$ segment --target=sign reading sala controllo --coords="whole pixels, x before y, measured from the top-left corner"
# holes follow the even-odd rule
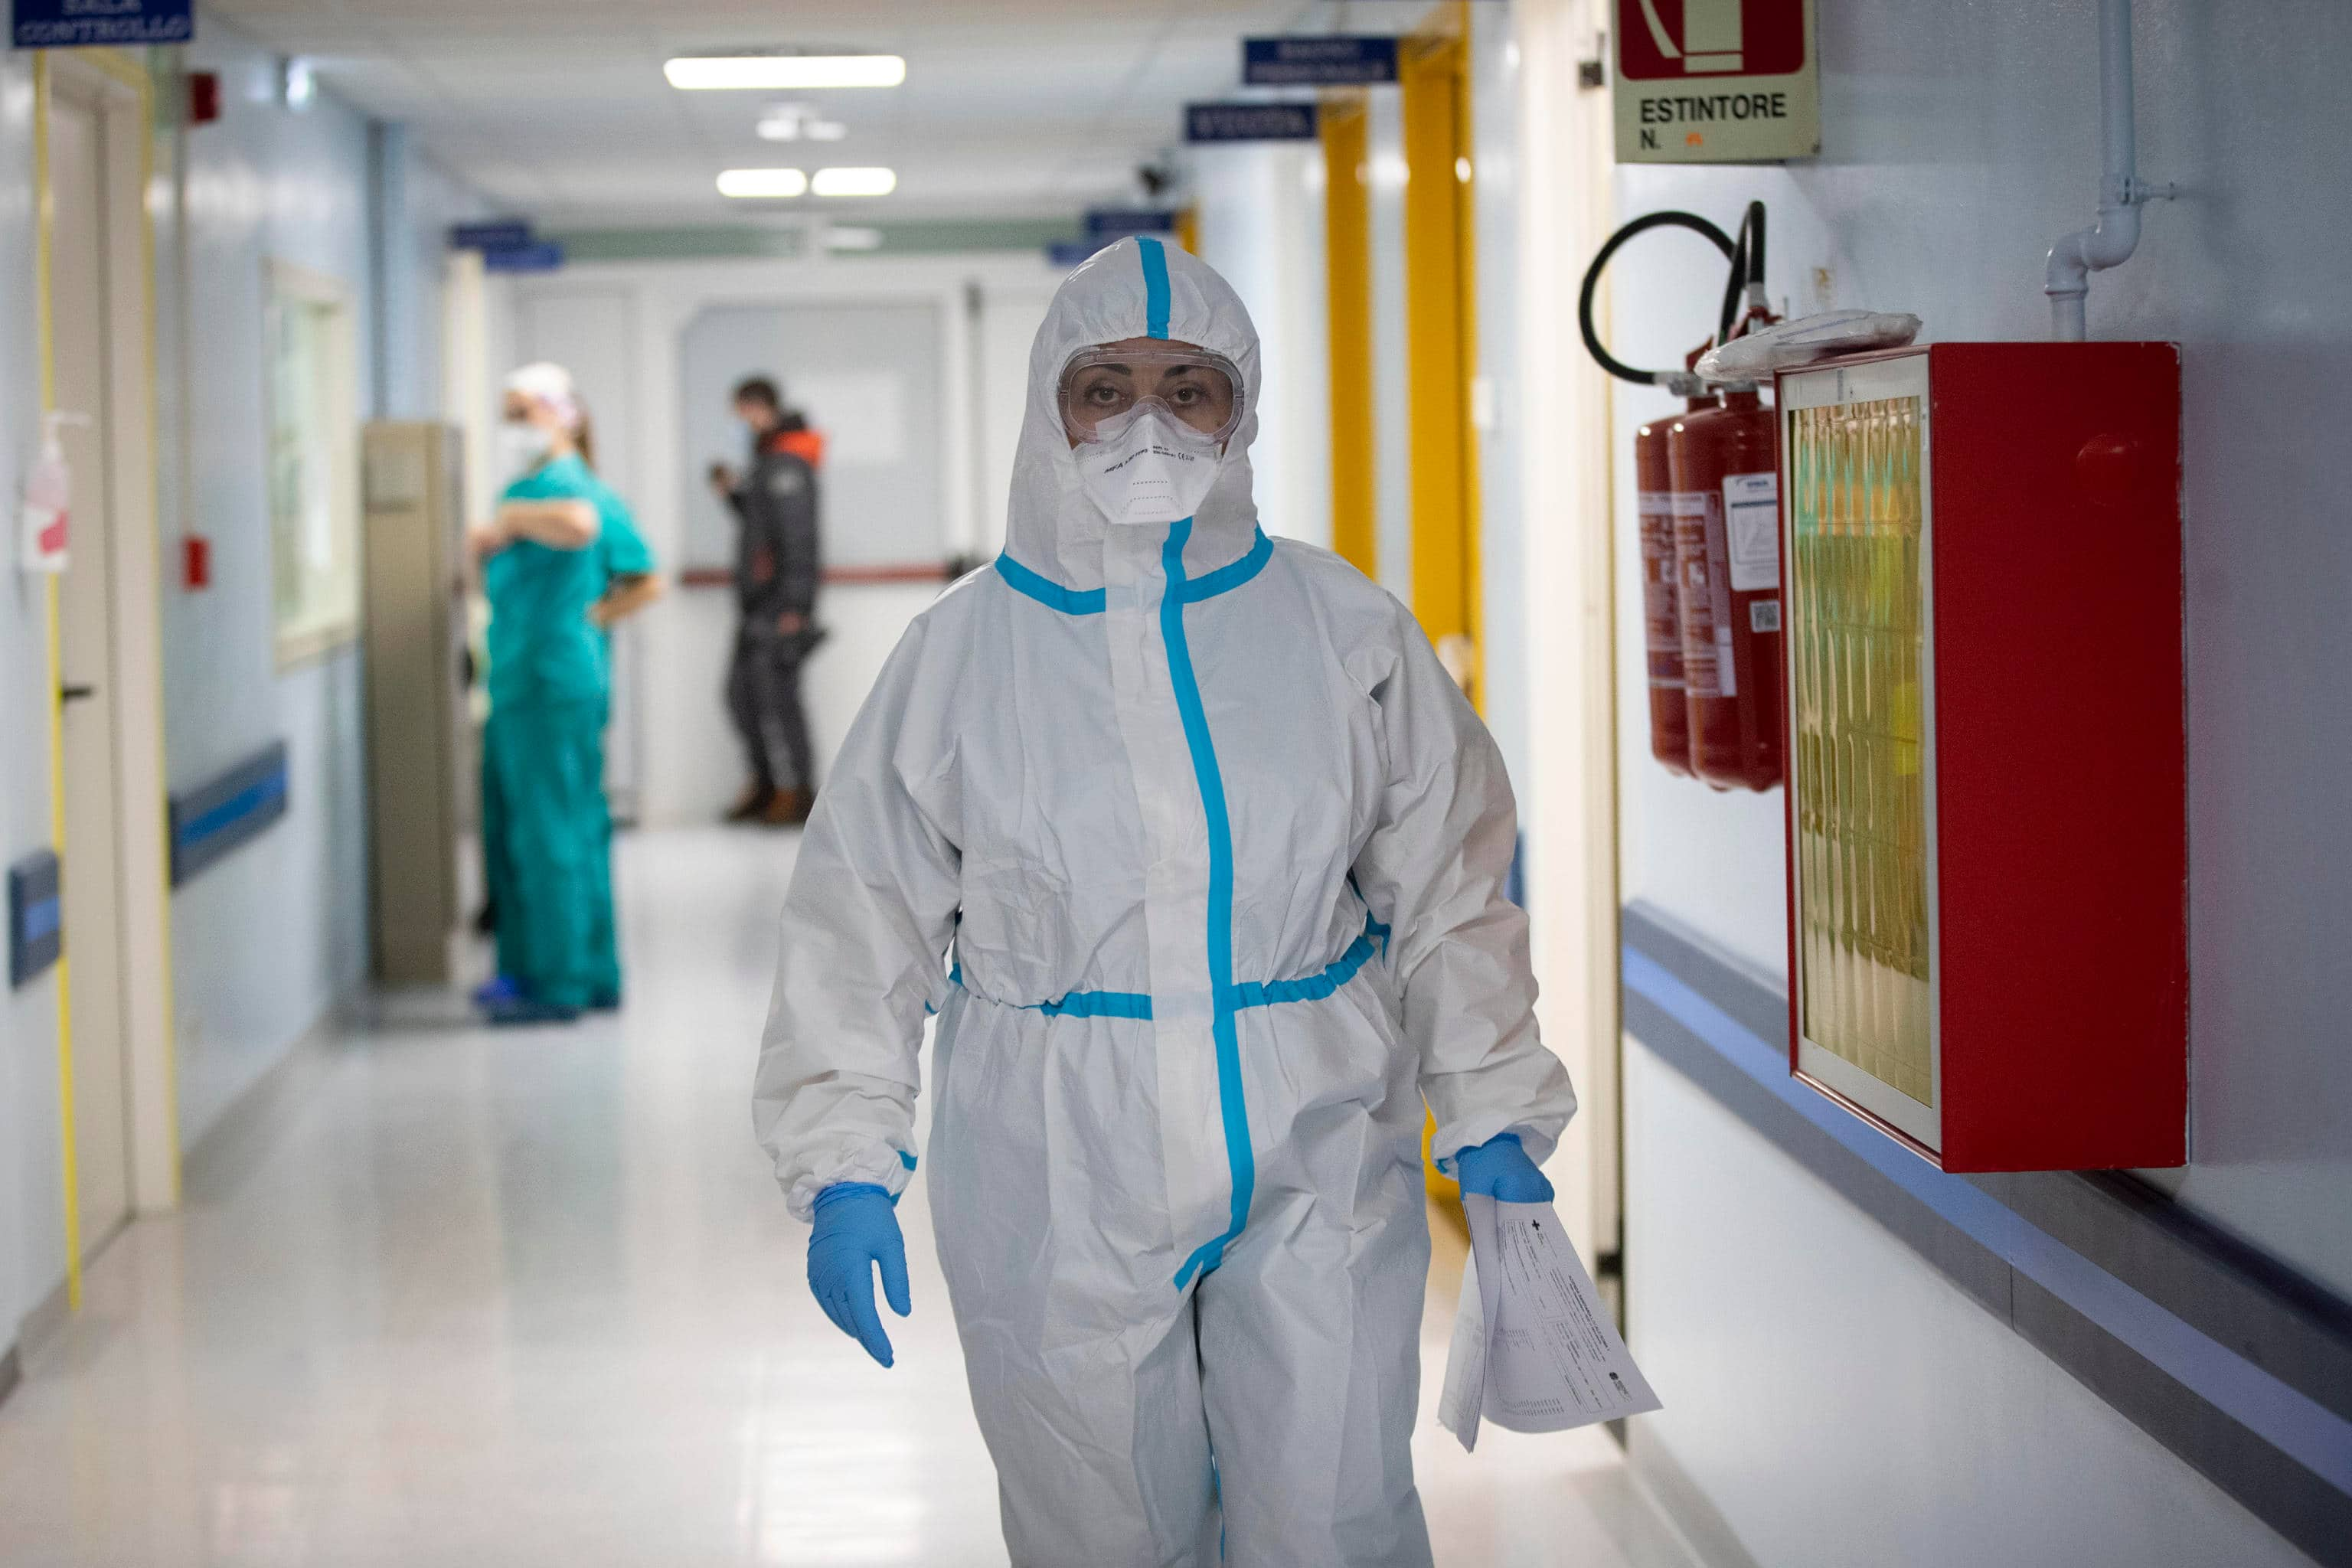
[[[194,38],[193,0],[12,0],[12,43],[17,48],[66,47],[184,44]]]
[[[1618,65],[1614,93],[1616,157],[1619,162],[1711,163],[1776,161],[1818,154],[1820,124],[1814,0],[1616,0]]]

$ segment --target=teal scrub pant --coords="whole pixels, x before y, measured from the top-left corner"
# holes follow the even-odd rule
[[[533,1001],[567,1007],[617,1006],[621,993],[610,874],[611,824],[603,788],[604,704],[508,705],[494,707],[483,734],[481,833],[487,883],[497,910],[498,969]]]

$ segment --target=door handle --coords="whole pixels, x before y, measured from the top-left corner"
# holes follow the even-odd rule
[[[58,689],[58,700],[60,704],[93,698],[96,694],[96,687],[89,684],[68,684],[60,686]]]

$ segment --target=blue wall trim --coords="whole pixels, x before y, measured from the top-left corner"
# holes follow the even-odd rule
[[[197,788],[170,797],[171,883],[180,886],[245,844],[284,816],[288,808],[289,773],[287,747],[278,741]]]
[[[26,984],[55,964],[63,950],[60,864],[56,854],[46,848],[29,854],[9,868],[7,878],[9,961],[9,982],[12,989]]]
[[[1751,975],[1634,909],[1626,910],[1622,971],[1627,1031],[1888,1228],[2070,1373],[2321,1563],[2352,1564],[2352,1335],[2337,1305],[2240,1268],[2225,1245],[2194,1249],[2184,1221],[2149,1194],[2130,1201],[2109,1190],[2132,1180],[2116,1174],[2063,1173],[1991,1178],[1946,1174],[1787,1074],[1785,1000]]]

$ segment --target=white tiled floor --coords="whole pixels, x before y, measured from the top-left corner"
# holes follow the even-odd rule
[[[892,1321],[898,1368],[874,1367],[825,1322],[802,1281],[803,1230],[788,1218],[748,1131],[747,1091],[789,838],[711,832],[632,838],[622,868],[633,994],[628,1012],[568,1030],[479,1033],[440,997],[389,1001],[193,1181],[181,1215],[133,1226],[90,1270],[88,1310],[39,1353],[0,1415],[0,1563],[38,1565],[318,1564],[337,1568],[779,1564],[803,1568],[1001,1566],[992,1479],[970,1410],[919,1183],[902,1212],[913,1235],[915,1318]],[[1688,1562],[1633,1488],[1605,1436],[1488,1436],[1467,1457],[1424,1413],[1418,1452],[1440,1563],[1463,1568],[1686,1568]],[[1460,1256],[1441,1226],[1424,1405],[1433,1409]]]

